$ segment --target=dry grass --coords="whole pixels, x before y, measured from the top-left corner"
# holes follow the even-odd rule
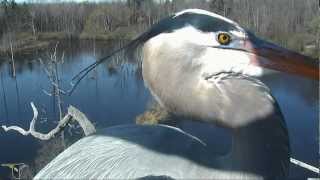
[[[151,125],[158,124],[161,122],[166,121],[170,119],[170,116],[168,112],[159,105],[154,103],[150,106],[150,108],[145,111],[145,112],[141,114],[136,117],[136,124],[146,124]]]

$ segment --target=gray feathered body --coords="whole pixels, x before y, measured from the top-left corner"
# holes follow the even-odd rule
[[[116,179],[139,178],[151,176],[168,177],[180,179],[185,178],[192,178],[237,179],[242,176],[245,180],[260,177],[250,173],[234,172],[217,168],[217,161],[212,153],[207,151],[206,145],[196,138],[176,128],[162,125],[153,126],[123,125],[105,129],[95,134],[80,140],[74,144],[62,153],[43,169],[38,173],[35,179]]]

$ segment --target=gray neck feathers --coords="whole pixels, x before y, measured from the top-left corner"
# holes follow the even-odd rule
[[[288,134],[285,123],[281,114],[276,107],[274,113],[261,118],[260,120],[249,124],[243,127],[233,130],[233,141],[232,150],[226,161],[232,170],[241,171],[248,171],[273,179],[276,177],[281,178],[285,178],[288,172],[290,151]]]

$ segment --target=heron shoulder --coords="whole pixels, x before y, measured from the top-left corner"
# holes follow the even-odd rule
[[[95,134],[81,139],[60,154],[38,173],[35,179],[52,178],[57,178],[61,177],[66,178],[107,178],[135,178],[147,176],[151,174],[156,176],[160,176],[164,175],[177,178],[188,177],[196,177],[201,171],[192,172],[187,168],[197,169],[193,161],[200,161],[198,156],[209,155],[203,142],[197,138],[177,128],[164,125],[149,126],[133,125],[122,125],[104,129]],[[169,166],[180,166],[175,170],[169,170],[165,164]],[[205,172],[210,173],[209,168],[205,168]],[[211,159],[202,157],[202,161]]]

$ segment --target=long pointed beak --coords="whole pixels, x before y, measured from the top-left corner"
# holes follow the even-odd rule
[[[249,39],[245,41],[243,49],[249,54],[251,60],[251,64],[262,67],[279,71],[298,75],[314,79],[319,80],[319,62],[315,59],[309,57],[278,46],[269,42],[259,39],[255,36],[251,35]]]

